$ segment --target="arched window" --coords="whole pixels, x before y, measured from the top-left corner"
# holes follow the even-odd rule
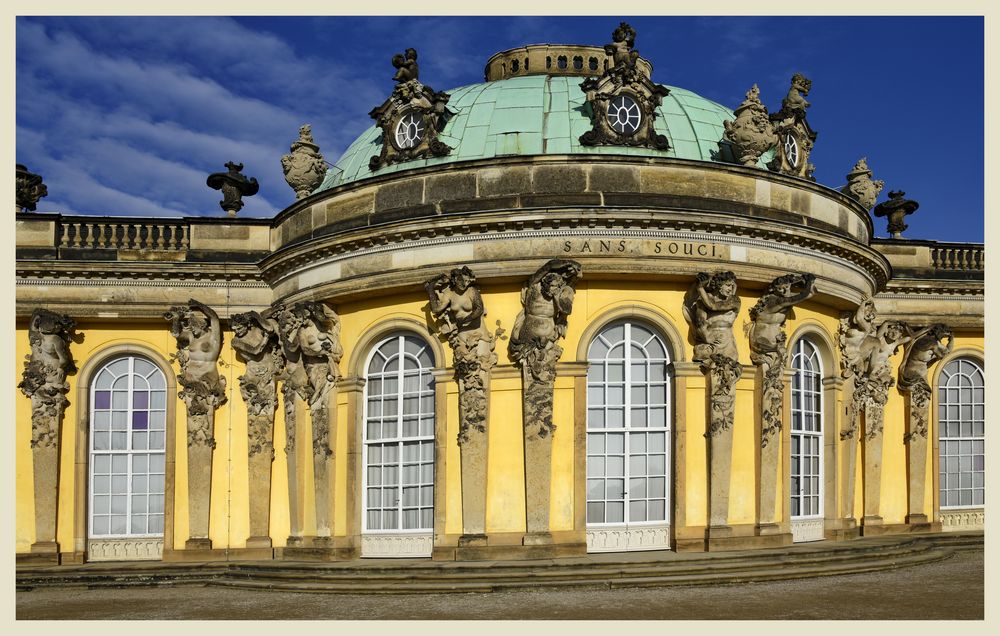
[[[790,509],[794,541],[823,540],[823,434],[822,401],[822,363],[818,349],[807,338],[801,338],[795,343],[791,365],[793,370],[791,394],[791,434]]]
[[[166,384],[164,374],[156,365],[141,357],[127,356],[112,360],[98,372],[90,388],[90,497],[88,534],[91,539],[124,539],[162,537],[164,525],[164,490],[166,423]]]
[[[364,499],[363,532],[371,534],[423,534],[429,536],[433,529],[434,447],[435,404],[432,351],[424,340],[414,334],[395,334],[378,343],[367,364],[365,392],[366,410],[363,433],[364,451]],[[414,556],[426,550],[428,556],[432,545],[429,541],[390,546],[391,542],[369,542],[365,556]]]
[[[647,327],[637,322],[617,321],[602,329],[591,344],[588,352],[587,411],[587,502],[588,548],[592,551],[669,548],[670,474],[671,424],[669,360],[663,339]]]
[[[946,364],[941,373],[938,392],[939,415],[938,420],[940,460],[939,464],[940,508],[982,507],[984,503],[984,371],[978,363],[968,358],[958,358]]]

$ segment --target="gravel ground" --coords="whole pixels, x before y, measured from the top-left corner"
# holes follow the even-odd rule
[[[127,620],[214,619],[357,619],[434,619],[570,619],[574,620],[631,619],[657,620],[684,619],[984,619],[984,553],[982,549],[960,552],[944,561],[891,571],[776,582],[713,586],[636,589],[519,590],[483,594],[371,595],[315,594],[232,589],[223,587],[161,587],[153,588],[38,590],[16,593],[16,619],[123,619]]]

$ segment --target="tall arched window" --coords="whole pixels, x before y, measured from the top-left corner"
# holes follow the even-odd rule
[[[968,358],[958,358],[945,365],[941,372],[938,393],[939,414],[938,421],[940,458],[939,463],[940,508],[982,507],[984,502],[984,371],[978,363]]]
[[[370,536],[383,535],[381,540],[369,540],[363,547],[364,556],[422,556],[430,554],[433,525],[434,451],[434,429],[435,419],[433,361],[431,350],[424,340],[414,334],[397,334],[380,341],[372,353],[367,366],[365,391],[366,411],[363,434],[364,450],[364,498],[363,531]],[[391,535],[414,535],[402,541],[391,541]]]
[[[671,424],[669,360],[663,339],[645,325],[629,321],[617,321],[602,329],[591,344],[588,352],[587,471],[587,536],[589,551],[611,551],[635,549],[660,549],[669,547],[670,475]]]
[[[148,360],[133,355],[112,360],[98,372],[90,389],[90,497],[88,533],[91,540],[162,537],[164,525],[164,491],[166,424],[166,382],[162,371]]]
[[[800,338],[795,344],[792,360],[793,377],[791,395],[791,436],[790,507],[793,541],[823,540],[823,438],[822,403],[822,363],[818,349],[805,338]]]

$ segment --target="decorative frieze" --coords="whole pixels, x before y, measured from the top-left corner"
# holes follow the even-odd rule
[[[192,298],[186,306],[174,306],[163,317],[171,322],[171,335],[176,339],[177,352],[170,357],[178,362],[180,369],[177,379],[182,388],[178,395],[187,406],[187,429],[189,532],[188,546],[195,548],[211,548],[211,542],[208,538],[212,466],[212,452],[215,447],[214,430],[214,414],[216,409],[226,402],[226,379],[219,374],[217,364],[223,340],[219,318],[215,311]]]
[[[557,342],[565,336],[568,316],[572,310],[575,290],[573,286],[581,274],[581,265],[573,260],[551,259],[532,275],[522,288],[521,295],[522,310],[519,314],[512,329],[508,350],[511,361],[521,370],[523,387],[523,417],[525,448],[525,476],[527,511],[527,530],[529,534],[547,534],[549,521],[550,482],[552,433],[555,429],[553,418],[554,386],[557,363],[564,349]]]

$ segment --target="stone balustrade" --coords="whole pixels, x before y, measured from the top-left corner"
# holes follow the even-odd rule
[[[62,217],[56,225],[56,234],[59,248],[76,248],[99,249],[181,251],[187,250],[190,245],[190,228],[187,220],[119,219],[112,220],[81,217]]]
[[[970,245],[966,244],[950,245],[945,244],[930,249],[931,264],[935,269],[969,271],[983,271],[985,267],[985,248],[981,245]]]

